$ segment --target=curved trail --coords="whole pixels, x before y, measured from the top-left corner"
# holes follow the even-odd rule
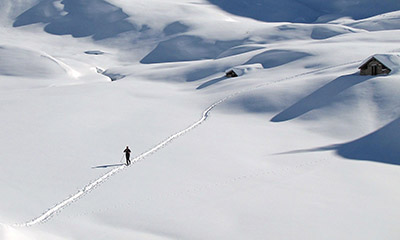
[[[139,155],[132,160],[132,164],[140,161],[159,150],[168,144],[175,139],[185,134],[191,130],[197,127],[202,123],[206,121],[210,113],[215,107],[228,100],[235,97],[240,94],[251,91],[273,84],[284,81],[326,70],[343,66],[358,63],[361,61],[354,61],[338,65],[323,68],[299,74],[266,83],[261,84],[238,91],[231,94],[215,102],[211,105],[202,113],[202,117],[197,121],[188,127],[173,135],[169,137],[147,151]],[[37,224],[42,223],[48,220],[63,209],[69,205],[76,201],[81,197],[88,193],[100,184],[115,174],[128,167],[126,165],[122,165],[111,170],[100,177],[94,181],[88,184],[77,192],[54,206],[39,216],[27,222],[18,224],[14,224],[13,226],[18,227],[28,227]]]

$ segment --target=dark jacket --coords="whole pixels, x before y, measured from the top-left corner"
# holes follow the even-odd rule
[[[125,152],[126,155],[129,155],[131,152],[132,151],[128,148],[127,148],[122,152]]]

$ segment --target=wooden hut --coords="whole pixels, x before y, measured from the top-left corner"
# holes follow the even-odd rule
[[[263,66],[259,63],[254,64],[242,65],[231,68],[226,71],[225,72],[225,76],[228,77],[236,77],[241,76],[247,73],[252,71],[259,70],[263,69]]]
[[[226,72],[225,76],[228,77],[238,77],[238,76],[234,70],[230,70]]]
[[[400,66],[400,56],[396,54],[376,54],[366,59],[359,67],[360,71],[360,75],[380,75],[384,74],[386,75],[390,73],[394,70],[399,68]]]

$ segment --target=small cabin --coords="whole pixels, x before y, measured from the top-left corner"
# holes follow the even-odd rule
[[[253,71],[262,70],[263,68],[263,66],[259,63],[254,64],[242,65],[231,68],[225,71],[225,77],[236,77],[241,76],[249,72]]]
[[[400,56],[396,54],[376,54],[368,58],[359,66],[360,74],[361,75],[387,75],[393,71],[394,70],[399,68],[400,66]]]
[[[230,70],[226,72],[225,76],[229,78],[232,77],[238,77],[237,73],[233,70]]]

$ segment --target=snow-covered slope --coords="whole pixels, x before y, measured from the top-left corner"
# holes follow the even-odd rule
[[[400,179],[399,125],[400,111],[400,84],[398,71],[378,76],[359,76],[359,64],[373,54],[399,53],[400,6],[397,1],[336,1],[325,2],[310,0],[261,1],[151,0],[144,1],[100,0],[81,1],[77,0],[1,0],[0,5],[0,188],[0,239],[310,239],[399,239],[400,191],[397,185]],[[122,151],[127,144],[132,148],[134,164],[126,168]],[[230,69],[241,70],[238,78],[226,78],[224,72]]]
[[[249,0],[245,1],[237,0],[210,0],[210,2],[231,13],[252,18],[263,21],[272,22],[304,22],[311,23],[317,21],[324,21],[341,17],[350,17],[354,19],[362,19],[382,14],[400,9],[400,2],[389,0],[378,1],[372,0],[367,0],[359,1],[355,0],[337,1],[332,1],[326,2],[315,0],[283,0],[279,1],[261,0]]]

